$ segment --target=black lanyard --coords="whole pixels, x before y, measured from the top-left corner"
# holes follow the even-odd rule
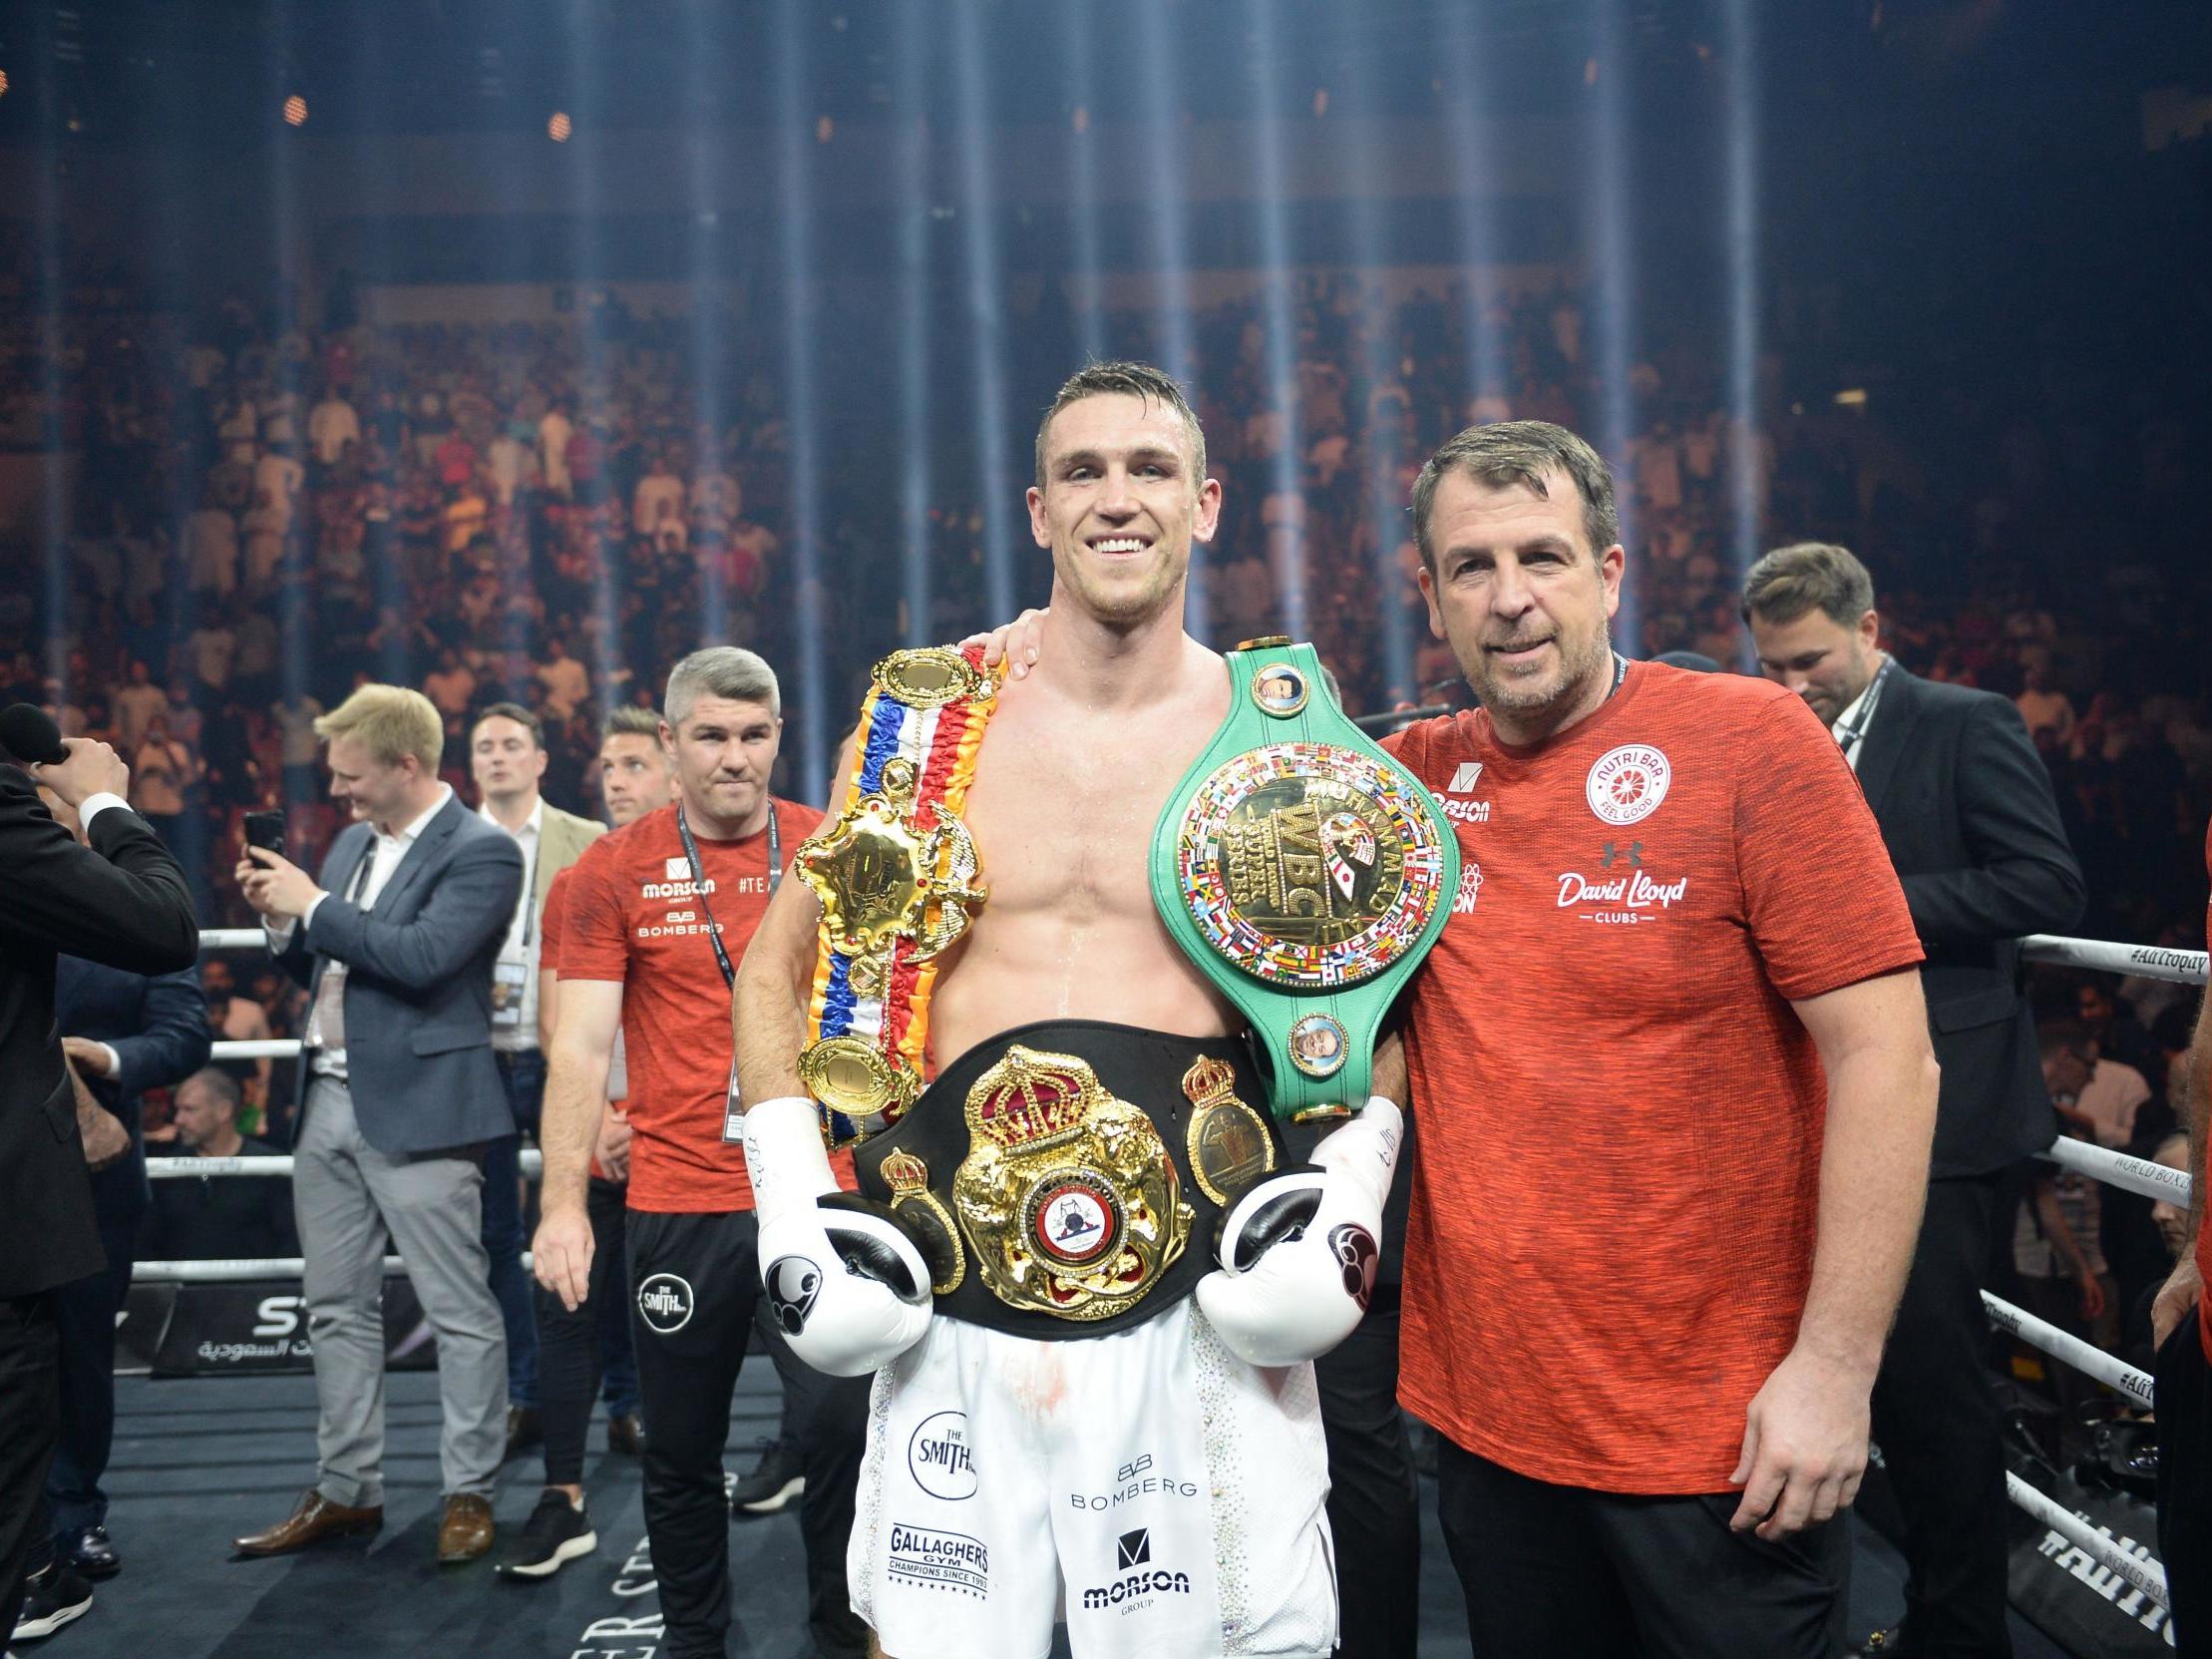
[[[1837,733],[1838,744],[1848,760],[1853,757],[1876,710],[1884,684],[1895,664],[1894,657],[1887,657],[1860,701],[1859,710],[1852,722]]]
[[[379,838],[371,825],[371,839],[349,883],[345,896],[346,902],[360,908],[368,885],[368,879],[379,852]]]
[[[679,834],[691,871],[697,898],[706,917],[708,937],[727,987],[734,991],[735,971],[722,940],[707,894],[703,864],[680,802],[676,809]],[[774,803],[771,798],[767,826],[768,889],[771,900],[775,896],[781,881],[780,830]]]

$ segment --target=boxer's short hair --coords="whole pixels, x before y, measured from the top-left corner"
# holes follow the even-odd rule
[[[1035,485],[1041,492],[1046,486],[1047,439],[1052,422],[1061,411],[1077,401],[1100,395],[1127,395],[1176,413],[1185,428],[1192,452],[1192,491],[1200,489],[1207,476],[1207,450],[1200,423],[1183,389],[1173,377],[1150,365],[1127,360],[1088,364],[1062,383],[1039,426],[1034,445]]]

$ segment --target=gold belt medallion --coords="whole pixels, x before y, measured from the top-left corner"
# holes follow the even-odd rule
[[[1182,1088],[1193,1105],[1187,1128],[1187,1150],[1194,1179],[1215,1204],[1228,1209],[1253,1185],[1276,1170],[1276,1145],[1260,1112],[1237,1095],[1235,1067],[1209,1055],[1194,1062],[1182,1078]]]
[[[984,1283],[1007,1306],[1075,1320],[1105,1320],[1140,1302],[1187,1246],[1194,1219],[1166,1145],[1146,1113],[1106,1091],[1089,1065],[1076,1056],[1030,1050],[1017,1044],[975,1081],[964,1102],[971,1147],[953,1182],[954,1207]]]
[[[922,1158],[902,1149],[886,1156],[880,1171],[892,1191],[889,1207],[915,1232],[931,1273],[931,1292],[938,1296],[949,1295],[964,1280],[965,1260],[960,1238],[941,1200],[928,1188],[929,1172]]]

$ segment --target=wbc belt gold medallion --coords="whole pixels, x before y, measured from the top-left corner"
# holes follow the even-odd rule
[[[970,1148],[953,1181],[954,1208],[983,1282],[1007,1306],[1079,1321],[1107,1319],[1140,1302],[1187,1246],[1194,1218],[1164,1141],[1145,1112],[1107,1092],[1088,1063],[1075,1056],[1037,1051],[1015,1044],[973,1083],[964,1101]]]
[[[1228,761],[1200,783],[1184,811],[1178,845],[1182,899],[1202,941],[1227,962],[1270,985],[1308,991],[1355,986],[1384,971],[1412,948],[1439,901],[1437,834],[1426,818],[1406,808],[1399,778],[1362,751],[1323,744],[1290,742],[1257,748]],[[1341,1048],[1317,1039],[1305,1042],[1307,1070],[1333,1059]]]

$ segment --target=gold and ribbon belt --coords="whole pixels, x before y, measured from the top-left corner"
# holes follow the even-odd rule
[[[926,1046],[927,1012],[938,956],[958,939],[986,895],[974,842],[959,818],[998,683],[981,665],[981,648],[932,647],[896,652],[877,663],[862,713],[841,816],[799,848],[795,871],[819,897],[823,911],[801,1078],[823,1109],[825,1133],[833,1146],[862,1140],[896,1123],[921,1090]]]

